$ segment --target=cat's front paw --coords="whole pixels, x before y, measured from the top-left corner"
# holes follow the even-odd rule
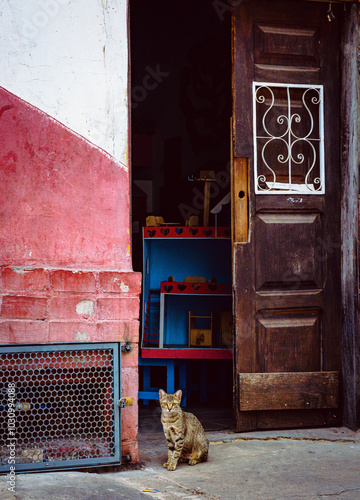
[[[199,461],[195,459],[190,459],[192,460],[189,460],[188,464],[192,466],[197,464],[198,462],[199,464]]]
[[[176,464],[170,464],[172,463],[168,464],[167,469],[169,471],[174,471],[176,468]]]
[[[167,462],[163,464],[163,468],[166,468],[167,469],[169,465],[169,463]]]

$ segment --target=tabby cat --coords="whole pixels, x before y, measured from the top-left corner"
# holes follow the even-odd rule
[[[159,400],[162,411],[161,420],[168,447],[168,461],[162,465],[170,471],[175,471],[178,462],[188,462],[189,465],[195,465],[202,461],[206,461],[208,457],[209,440],[206,437],[205,432],[200,422],[195,415],[182,411],[180,404],[183,391],[179,390],[174,394],[167,394],[164,390],[160,389],[159,394]]]

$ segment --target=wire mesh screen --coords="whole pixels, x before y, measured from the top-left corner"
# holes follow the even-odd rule
[[[0,395],[0,471],[7,472],[12,464],[16,470],[47,469],[80,466],[88,466],[109,463],[120,463],[120,426],[119,409],[116,404],[120,396],[120,345],[116,342],[107,344],[44,345],[0,347],[1,390]]]

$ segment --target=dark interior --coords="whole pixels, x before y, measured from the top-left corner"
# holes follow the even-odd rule
[[[174,0],[130,0],[131,63],[132,193],[132,217],[133,263],[135,271],[143,272],[141,228],[146,225],[146,216],[153,215],[163,217],[166,223],[175,223],[182,226],[190,216],[199,216],[199,225],[203,225],[204,183],[191,179],[198,179],[203,171],[210,171],[217,181],[210,184],[210,205],[209,226],[215,225],[215,215],[210,212],[230,191],[230,128],[231,106],[231,8],[220,10],[209,0]],[[219,371],[216,360],[208,363],[208,405],[232,405],[232,371],[230,362],[228,369]],[[189,364],[193,389],[190,404],[195,404],[200,398],[195,386],[200,376],[200,364],[193,360]],[[220,226],[230,226],[230,204],[228,203],[218,213],[216,223]],[[162,386],[164,376],[160,368],[152,370],[152,386]]]
[[[170,2],[166,0],[130,0],[131,36],[131,75],[133,213],[134,269],[141,272],[141,227],[145,225],[146,215],[161,215],[166,222],[184,223],[192,215],[198,215],[201,225],[203,213],[203,183],[188,181],[191,176],[198,178],[201,171],[213,171],[218,182],[211,184],[210,211],[229,192],[231,91],[231,9],[220,12],[210,0],[176,0]],[[229,225],[230,210],[228,204],[219,215],[218,225]],[[214,225],[214,216],[210,213],[209,225]]]

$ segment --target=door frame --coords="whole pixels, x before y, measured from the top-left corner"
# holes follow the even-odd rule
[[[360,428],[360,350],[359,309],[359,183],[358,147],[359,135],[358,127],[359,103],[358,94],[359,88],[357,63],[359,40],[359,4],[351,0],[339,0],[344,6],[345,11],[341,21],[341,33],[342,39],[340,48],[341,68],[341,107],[340,111],[341,171],[341,264],[341,297],[342,319],[342,387],[343,409],[343,425],[354,430]],[[128,102],[131,102],[131,84],[130,71],[131,63],[130,40],[130,23],[128,14],[128,53],[129,57],[128,74]],[[128,126],[131,131],[131,107],[128,106]],[[131,142],[129,138],[129,157],[131,157]],[[127,13],[130,9],[130,0],[127,0]],[[235,396],[234,405],[239,405]],[[235,5],[240,4],[235,0]],[[234,359],[234,371],[236,366]]]
[[[342,26],[342,38],[340,50],[341,70],[341,109],[340,113],[341,141],[341,177],[342,181],[341,192],[341,286],[342,310],[342,329],[343,425],[354,430],[360,428],[360,356],[359,307],[359,266],[358,262],[359,252],[359,171],[358,142],[359,138],[358,121],[359,110],[358,93],[358,67],[357,63],[359,40],[359,4],[352,3],[346,5]]]

